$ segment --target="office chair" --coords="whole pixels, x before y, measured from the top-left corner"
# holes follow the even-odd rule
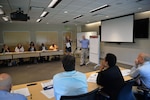
[[[142,95],[143,99],[141,100],[150,100],[150,89],[147,88],[143,86],[139,86],[136,88],[140,91],[137,92]],[[141,92],[142,92],[142,93],[141,94]]]
[[[60,100],[107,100],[105,99],[100,99],[100,96],[105,96],[105,94],[100,91],[99,90],[101,89],[97,88],[96,89],[90,92],[83,94],[71,96],[61,96]],[[106,96],[106,98],[107,98],[107,97]],[[108,98],[109,98],[109,97],[108,96]]]
[[[137,79],[132,79],[127,81],[126,81],[124,85],[121,89],[118,95],[118,99],[116,100],[136,100],[136,99],[132,91],[132,87],[136,80]]]

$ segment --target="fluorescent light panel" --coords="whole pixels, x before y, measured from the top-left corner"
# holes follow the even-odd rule
[[[70,21],[65,21],[61,23],[66,23]]]
[[[0,15],[3,14],[4,14],[4,12],[0,7]]]
[[[73,18],[75,19],[79,18],[84,16],[83,15],[79,15]]]
[[[4,21],[8,21],[9,20],[8,17],[2,17]]]
[[[61,0],[52,0],[48,6],[48,8],[54,8],[58,5]]]
[[[37,19],[36,22],[39,22],[43,19]]]
[[[45,11],[41,14],[40,18],[41,17],[46,17],[47,16],[49,12]]]
[[[104,5],[103,5],[90,11],[90,13],[92,13],[105,8],[109,7],[111,5],[106,4]]]

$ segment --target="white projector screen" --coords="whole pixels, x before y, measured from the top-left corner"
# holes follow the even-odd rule
[[[104,42],[134,42],[133,27],[133,21],[134,23],[133,18],[135,16],[131,15],[126,16],[120,17],[119,17],[107,20],[103,20],[101,26],[101,41]]]

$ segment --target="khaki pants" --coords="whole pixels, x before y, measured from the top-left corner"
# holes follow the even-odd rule
[[[80,65],[85,64],[86,64],[86,60],[88,56],[88,49],[82,49],[81,52]]]

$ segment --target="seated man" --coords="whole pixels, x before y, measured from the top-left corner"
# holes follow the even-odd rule
[[[138,78],[137,83],[136,85],[139,85],[147,88],[150,89],[150,56],[149,55],[144,53],[140,53],[135,61],[135,65],[136,66],[132,67],[130,74],[130,76],[134,78],[138,76],[139,76],[139,80]],[[137,90],[134,90],[134,92],[137,92]]]
[[[68,96],[73,95],[77,95],[82,94],[87,92],[87,82],[85,74],[82,73],[75,70],[75,57],[74,57],[70,55],[65,55],[67,56],[64,56],[62,61],[63,67],[65,71],[66,72],[62,72],[57,74],[53,77],[54,92],[56,100],[60,100],[61,96],[65,95]]]
[[[116,56],[113,54],[109,53],[107,54],[106,55],[106,56],[101,66],[100,67],[100,72],[98,72],[97,80],[97,84],[101,85],[102,87],[103,85],[102,91],[106,93],[110,96],[111,100],[117,100],[117,97],[119,92],[121,88],[124,84],[124,80],[120,70],[116,64],[117,60]]]
[[[10,76],[11,75],[5,74],[7,73],[3,73],[1,74],[0,75],[0,100],[27,100],[26,97],[20,94],[10,93],[12,84],[12,80]]]

